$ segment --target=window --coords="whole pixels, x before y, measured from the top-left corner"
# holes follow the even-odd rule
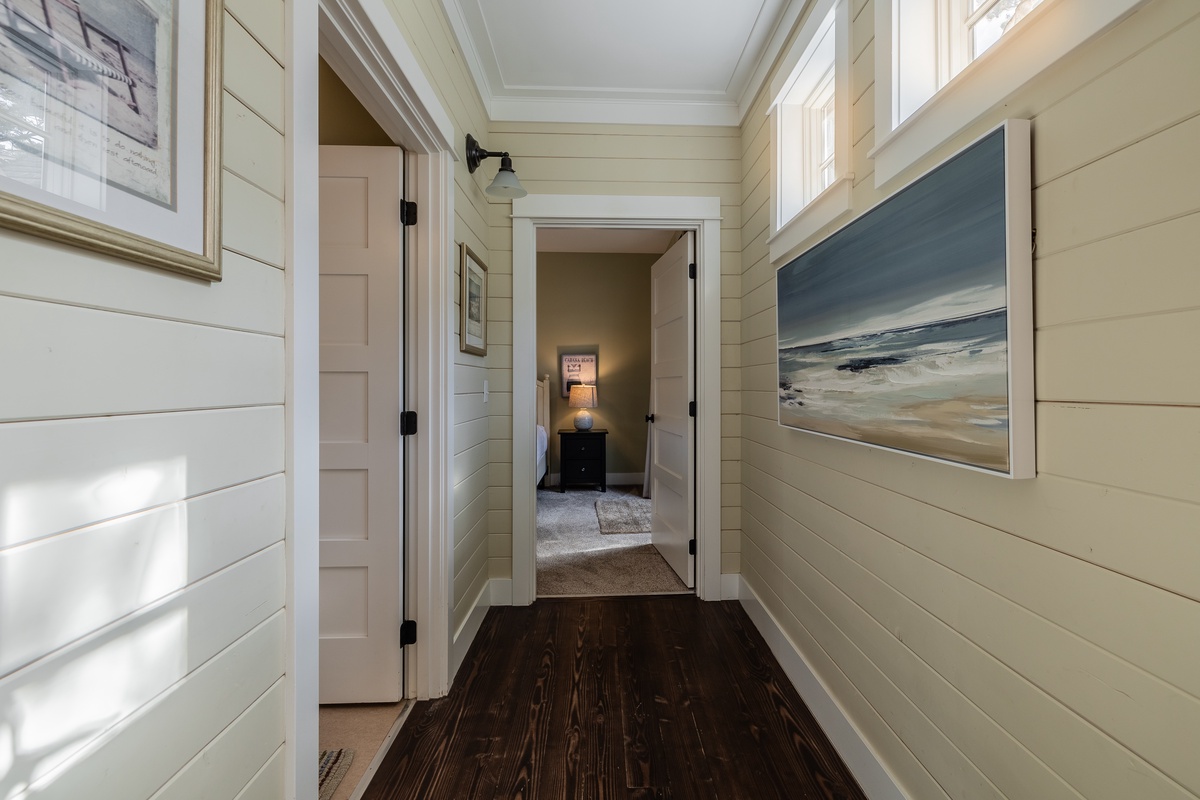
[[[1078,46],[1096,36],[1140,5],[1145,0],[877,0],[875,7],[876,53],[876,145],[869,155],[875,160],[876,186],[883,185],[954,136]]]
[[[897,79],[893,88],[897,100],[891,116],[894,127],[899,125],[1028,15],[1042,0],[906,0],[902,3],[895,0],[893,13],[895,22],[893,76]]]
[[[970,0],[965,22],[968,43],[967,61],[975,59],[993,45],[1009,30],[1039,5],[1044,0]]]
[[[851,177],[849,173],[848,24],[846,17],[846,0],[825,0],[818,2],[802,25],[770,89],[775,99],[770,109],[772,160],[771,185],[771,225],[768,240],[773,262],[794,249],[813,233],[849,209]]]

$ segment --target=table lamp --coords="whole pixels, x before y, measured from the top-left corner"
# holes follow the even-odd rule
[[[576,384],[571,386],[569,398],[569,407],[579,409],[574,419],[574,427],[580,431],[590,430],[593,426],[593,419],[588,409],[597,407],[597,390],[595,386],[591,385]]]

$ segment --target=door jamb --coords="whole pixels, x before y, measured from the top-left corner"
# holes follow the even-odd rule
[[[528,355],[513,359],[513,539],[513,604],[528,605],[536,598],[536,498],[533,481],[535,431],[536,327],[536,232],[539,227],[630,228],[688,230],[696,232],[697,287],[696,344],[696,395],[697,409],[695,445],[696,485],[696,593],[702,600],[720,600],[721,509],[720,242],[720,198],[574,195],[531,195],[513,201],[513,352]]]

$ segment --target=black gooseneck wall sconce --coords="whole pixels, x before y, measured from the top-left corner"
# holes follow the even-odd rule
[[[518,198],[525,197],[528,193],[521,185],[513,169],[511,158],[507,152],[492,152],[483,148],[471,134],[466,135],[466,155],[469,172],[474,173],[482,160],[491,157],[501,157],[500,167],[495,178],[489,186],[485,189],[485,193],[493,196],[509,198]]]

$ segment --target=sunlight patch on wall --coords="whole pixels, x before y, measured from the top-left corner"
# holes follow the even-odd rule
[[[186,492],[186,458],[177,457],[126,466],[98,474],[92,473],[72,474],[70,466],[65,466],[61,474],[52,479],[12,483],[0,493],[0,548],[75,527],[109,519],[163,503],[182,499]]]
[[[6,674],[187,585],[188,579],[188,509],[183,502],[166,507],[13,548],[0,552],[0,675]]]
[[[86,752],[104,741],[100,734],[136,711],[187,674],[187,609],[177,609],[149,617],[134,629],[99,637],[59,665],[50,665],[16,674],[0,692],[0,767],[0,795],[9,800],[20,796],[36,783],[49,781]]]

